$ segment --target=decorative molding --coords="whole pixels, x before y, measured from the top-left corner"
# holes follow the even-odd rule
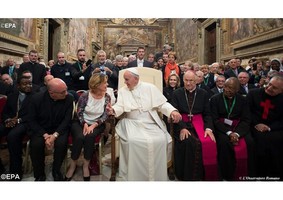
[[[113,18],[111,19],[110,19],[112,23],[120,25],[133,26],[150,25],[154,24],[157,19],[158,18]]]
[[[15,36],[7,34],[7,33],[0,32],[0,40],[5,40],[9,43],[15,43],[22,46],[28,47],[29,44],[30,43],[25,40]]]
[[[239,42],[231,43],[232,47],[235,49],[246,47],[252,45],[253,45],[264,42],[269,40],[276,39],[283,36],[283,27],[278,29],[277,29],[266,32],[260,35],[257,35],[247,38],[244,39]]]

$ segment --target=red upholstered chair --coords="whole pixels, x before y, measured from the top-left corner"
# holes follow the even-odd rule
[[[3,95],[4,96],[0,96],[0,124],[2,121],[2,112],[7,100],[7,97]]]

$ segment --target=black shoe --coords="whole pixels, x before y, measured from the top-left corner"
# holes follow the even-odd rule
[[[42,176],[37,177],[36,176],[35,181],[45,181],[46,180],[46,176],[44,175]]]
[[[90,176],[86,177],[83,177],[83,180],[86,181],[90,181]]]
[[[69,178],[65,176],[64,181],[71,181],[73,177],[74,176],[69,177]]]
[[[60,172],[53,171],[52,174],[55,182],[56,181],[63,181],[64,179],[62,173]]]

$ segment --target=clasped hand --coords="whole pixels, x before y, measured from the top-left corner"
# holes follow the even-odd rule
[[[99,125],[95,122],[94,124],[90,125],[89,125],[86,123],[84,123],[83,132],[84,137],[85,135],[93,133],[93,130]]]
[[[52,150],[54,146],[55,136],[51,135],[50,135],[47,133],[46,132],[43,136],[45,140],[45,144],[47,149],[50,150]]]
[[[237,145],[239,141],[239,138],[237,134],[233,132],[229,135],[230,141],[233,145]]]
[[[10,128],[12,128],[16,126],[17,124],[17,119],[15,116],[14,118],[10,118],[5,121],[5,127]]]

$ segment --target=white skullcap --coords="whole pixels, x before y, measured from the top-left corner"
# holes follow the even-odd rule
[[[125,70],[129,71],[134,74],[138,76],[139,76],[138,70],[136,68],[130,67],[132,68],[128,68]]]

